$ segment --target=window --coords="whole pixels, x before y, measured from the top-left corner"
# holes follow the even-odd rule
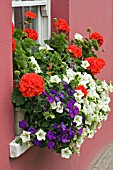
[[[51,19],[50,16],[50,0],[31,0],[33,1],[27,0],[29,1],[23,0],[12,0],[12,21],[15,25],[16,28],[22,28],[23,30],[24,22],[24,14],[27,10],[31,10],[31,11],[36,13],[37,14],[37,18],[30,26],[31,28],[36,29],[39,35],[38,40],[38,44],[39,42],[42,46],[44,44],[44,40],[49,38],[50,36],[51,29],[50,24]]]

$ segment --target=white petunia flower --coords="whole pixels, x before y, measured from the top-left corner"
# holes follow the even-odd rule
[[[32,64],[36,65],[35,66],[35,67],[34,70],[35,68],[35,73],[42,73],[42,72],[39,65],[33,56],[30,57]]]
[[[76,145],[79,149],[84,141],[83,137],[80,138],[76,141]]]
[[[88,129],[88,138],[93,138],[95,133],[96,133],[96,130],[92,130]]]
[[[113,92],[113,86],[111,82],[110,83],[108,86],[108,92]]]
[[[20,136],[20,138],[21,138],[23,143],[25,143],[29,141],[30,141],[30,132],[24,131],[23,132]]]
[[[63,113],[63,106],[61,106],[61,102],[57,102],[57,107],[56,111],[59,113]]]
[[[103,81],[102,82],[101,87],[106,90],[108,89],[108,85],[105,80]]]
[[[48,45],[46,43],[44,47],[40,46],[42,47],[39,47],[39,51],[44,49],[49,51],[50,50],[55,50]]]
[[[72,154],[71,149],[70,151],[69,147],[66,148],[61,150],[61,154],[62,158],[68,158],[69,159]]]
[[[80,90],[76,90],[76,93],[74,93],[74,96],[77,102],[80,103],[82,102],[82,98],[84,95],[84,93]]]
[[[69,84],[70,81],[66,75],[63,75],[63,81],[64,81]]]
[[[55,75],[50,77],[50,82],[53,83],[57,83],[57,84],[61,82],[61,79],[57,76],[59,75]]]
[[[75,115],[74,122],[78,123],[77,124],[76,126],[80,126],[82,123],[82,117],[83,116]]]
[[[55,100],[52,104],[51,102],[51,107],[52,109],[56,109],[57,107]]]
[[[66,70],[66,72],[67,76],[70,81],[74,80],[74,79],[76,75],[76,73],[70,68]]]
[[[82,62],[81,66],[85,69],[88,69],[86,68],[90,66],[90,65],[88,61],[82,61]]]
[[[81,109],[81,104],[80,104],[76,102],[75,102],[74,106],[77,106],[79,108],[79,112]]]
[[[41,140],[45,140],[46,135],[46,131],[45,133],[41,128],[39,131],[35,133],[37,137],[37,138],[40,142]]]
[[[81,34],[77,33],[74,35],[74,38],[77,40],[81,40],[82,41],[83,40],[83,36]]]

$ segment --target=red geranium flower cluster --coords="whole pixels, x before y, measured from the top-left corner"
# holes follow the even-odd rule
[[[103,36],[96,32],[95,32],[90,35],[90,39],[92,39],[97,40],[97,41],[100,47],[102,45],[104,41]]]
[[[29,39],[30,38],[34,40],[37,40],[38,38],[38,33],[36,32],[37,31],[31,28],[27,28],[22,31],[26,33],[27,33]]]
[[[55,22],[54,21],[54,26],[55,26],[57,30],[69,32],[70,28],[66,21],[66,20],[60,18],[60,19]]]
[[[73,54],[73,56],[77,58],[81,58],[82,56],[82,49],[79,48],[75,45],[69,45],[66,50],[67,53],[68,51]]]
[[[12,36],[12,52],[14,52],[16,47],[16,41]]]
[[[105,61],[101,58],[90,57],[88,58],[83,59],[88,61],[90,65],[87,69],[88,70],[90,70],[91,71],[93,75],[100,73],[100,70],[106,65]]]
[[[30,11],[26,11],[27,12],[23,15],[26,17],[31,18],[36,18],[36,14]]]
[[[23,96],[26,97],[31,98],[29,97],[37,96],[41,95],[44,90],[44,81],[42,77],[35,73],[30,73],[23,75],[19,84],[20,86],[20,91],[21,91]]]
[[[78,85],[80,86],[77,86],[75,90],[81,90],[82,92],[83,94],[84,92],[84,97],[86,97],[88,93],[87,89],[82,85]]]
[[[12,48],[12,52],[14,52],[16,47],[16,40],[12,37]],[[14,35],[14,24],[12,22],[12,36]]]
[[[12,22],[12,35],[14,35],[14,24]]]

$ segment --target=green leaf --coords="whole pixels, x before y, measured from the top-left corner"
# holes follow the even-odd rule
[[[14,88],[12,96],[12,100],[15,105],[16,103],[16,106],[19,106],[24,104],[25,103],[25,99],[22,95],[20,91],[16,88]]]

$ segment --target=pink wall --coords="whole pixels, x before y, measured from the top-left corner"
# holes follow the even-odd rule
[[[95,136],[93,140],[87,139],[82,147],[81,151],[81,155],[79,158],[76,154],[69,160],[62,159],[60,156],[47,149],[40,149],[36,147],[33,147],[20,157],[16,159],[9,159],[9,146],[10,141],[14,139],[13,122],[13,108],[11,103],[12,81],[12,70],[11,47],[11,0],[1,0],[0,15],[0,48],[1,46],[0,53],[0,85],[0,145],[1,149],[0,154],[1,152],[0,161],[0,170],[35,170],[87,170],[93,160],[96,156],[106,145],[110,144],[113,139],[113,126],[112,124],[113,116],[111,113],[107,122],[103,123],[103,127]],[[84,0],[64,0],[60,1],[56,0],[52,0],[52,18],[57,17],[57,18],[61,17],[66,19],[69,23],[70,27],[71,27],[70,38],[73,37],[74,33],[78,32],[86,36],[85,30],[90,26],[94,31],[98,31],[103,35],[105,39],[104,47],[108,51],[103,55],[107,63],[107,67],[103,71],[100,78],[104,78],[108,80],[112,79],[113,67],[112,62],[113,64],[112,53],[112,15],[112,0],[107,1],[105,0],[96,1]]]

